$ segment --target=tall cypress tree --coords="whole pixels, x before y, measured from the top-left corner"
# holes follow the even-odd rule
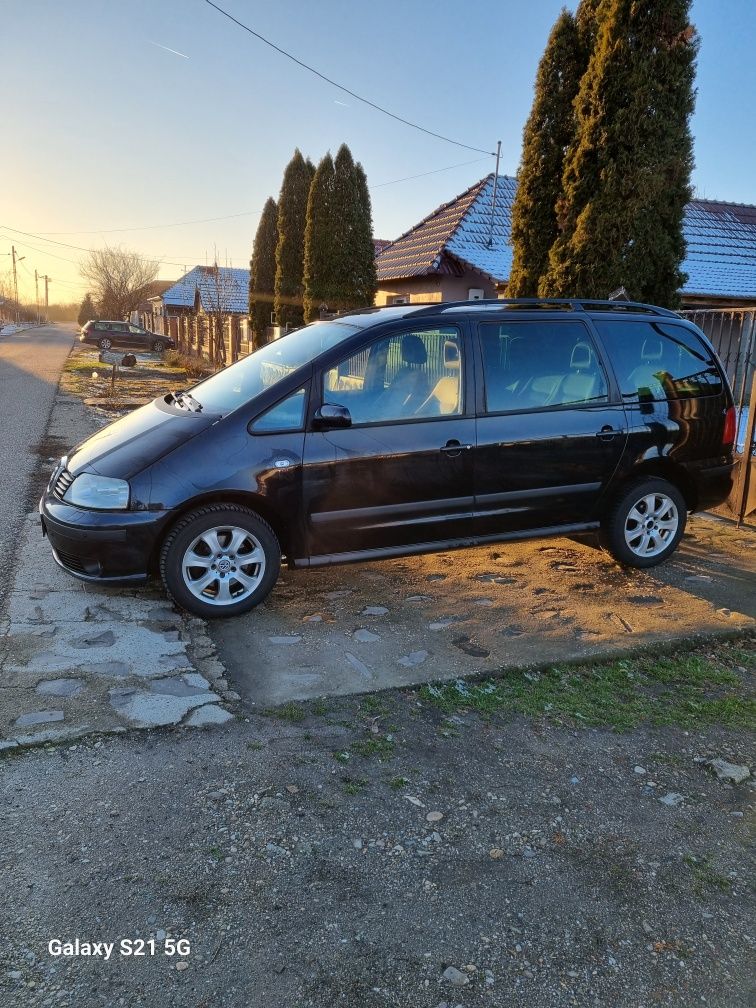
[[[562,195],[556,207],[561,233],[550,252],[548,272],[541,282],[540,294],[556,296],[606,297],[611,290],[624,285],[631,297],[673,307],[685,278],[680,269],[685,250],[682,226],[684,207],[691,197],[690,178],[693,162],[689,119],[694,107],[694,84],[697,37],[689,21],[690,0],[604,0],[598,11],[596,43],[575,104],[578,129],[565,161]]]
[[[250,266],[249,305],[249,318],[253,347],[257,348],[264,345],[274,302],[276,267],[276,250],[278,238],[277,218],[278,210],[275,200],[269,197],[263,208],[256,232]]]
[[[334,160],[334,224],[339,237],[335,258],[336,266],[336,282],[332,306],[339,310],[372,305],[377,287],[372,234],[372,218],[370,198],[364,169],[359,163],[355,164],[351,152],[346,144],[342,144]]]
[[[517,190],[512,209],[512,225],[513,263],[507,290],[508,297],[537,297],[539,280],[546,271],[549,251],[558,234],[555,206],[561,190],[565,153],[574,135],[573,105],[587,62],[578,32],[576,17],[563,9],[552,30],[537,72],[533,105],[524,129],[522,159],[518,174]]]
[[[278,204],[278,238],[276,250],[275,307],[278,324],[290,328],[303,325],[303,275],[304,243],[308,197],[314,170],[311,162],[304,159],[297,148],[285,171]]]
[[[330,152],[323,157],[314,175],[309,194],[305,238],[304,269],[304,316],[307,323],[319,318],[321,304],[330,306],[334,303],[336,271],[339,265],[336,260],[337,248],[340,237],[334,211],[334,191],[335,175],[333,159]]]
[[[373,239],[372,208],[366,174],[361,163],[357,162],[354,169],[355,185],[355,217],[352,241],[354,250],[353,267],[353,286],[355,301],[350,307],[368,307],[373,305],[377,288],[377,276],[375,260],[375,248]]]

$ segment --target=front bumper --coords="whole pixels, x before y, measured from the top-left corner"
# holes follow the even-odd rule
[[[115,585],[143,583],[151,576],[155,553],[169,519],[169,512],[107,512],[91,511],[76,507],[61,501],[48,491],[38,503],[43,532],[49,539],[55,561],[69,574],[83,581]]]

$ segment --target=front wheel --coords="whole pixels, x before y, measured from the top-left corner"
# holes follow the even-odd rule
[[[249,509],[235,504],[217,504],[198,508],[179,521],[167,536],[160,553],[160,572],[168,594],[181,607],[203,618],[229,617],[247,612],[265,599],[273,588],[280,570],[281,550],[275,533],[261,517]]]
[[[152,344],[152,348],[153,352],[158,353],[162,353],[164,349],[164,342],[161,340],[155,340]]]
[[[686,527],[687,506],[682,494],[672,483],[660,478],[648,478],[632,484],[617,500],[608,514],[602,527],[602,537],[607,550],[622,564],[638,568],[649,568],[665,561],[677,548]]]

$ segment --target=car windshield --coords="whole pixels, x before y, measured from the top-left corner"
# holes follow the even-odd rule
[[[322,352],[331,348],[359,331],[358,327],[336,322],[317,322],[287,334],[191,388],[192,396],[205,412],[227,414],[242,405],[312,360]]]

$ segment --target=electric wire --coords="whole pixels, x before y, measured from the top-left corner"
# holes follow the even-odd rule
[[[227,11],[210,0],[206,0],[206,3],[239,27],[294,63],[357,100],[401,123],[435,138],[459,147],[490,156],[495,156],[495,152],[487,151],[453,139],[430,130],[398,115],[360,95],[322,73],[299,59],[234,17]]]

